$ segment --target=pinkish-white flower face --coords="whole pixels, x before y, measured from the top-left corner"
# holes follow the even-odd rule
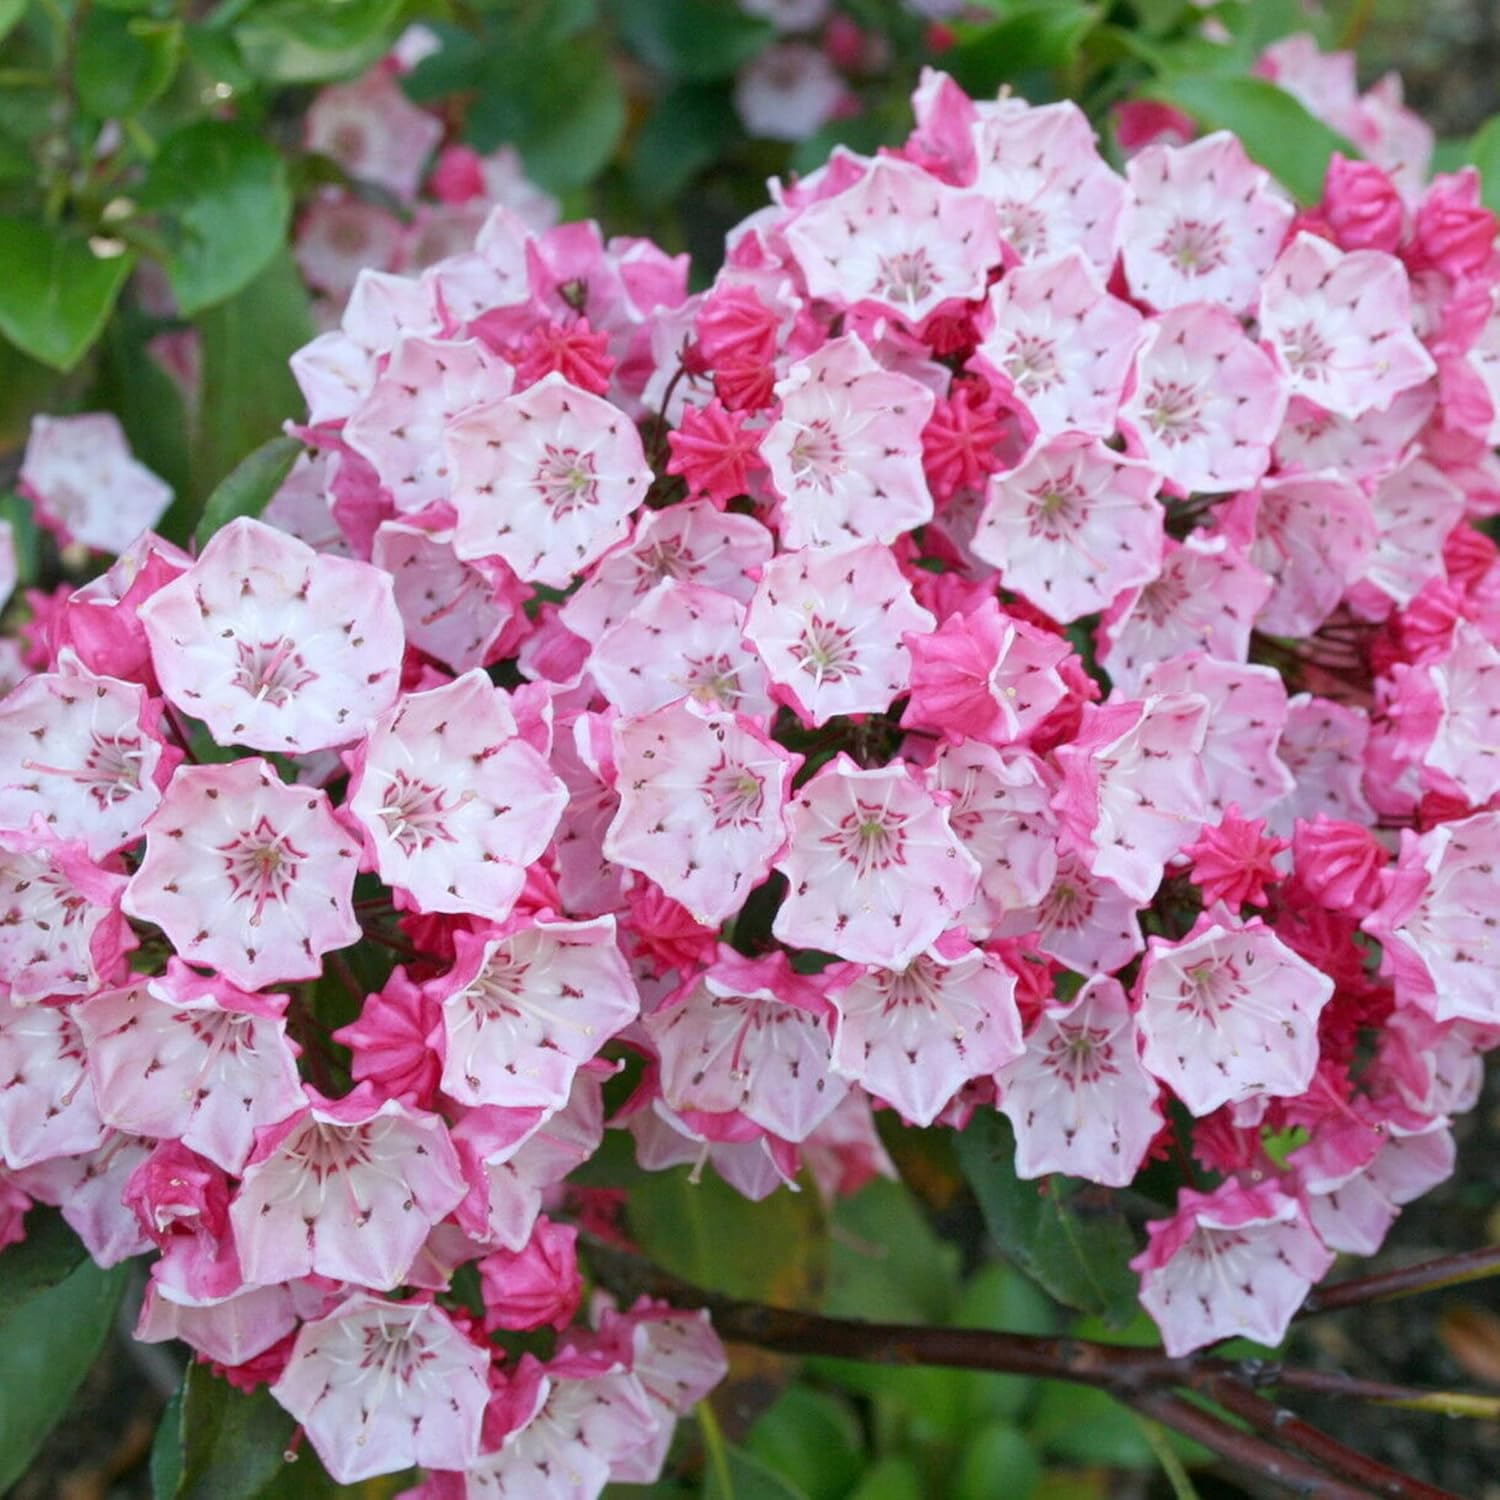
[[[1113,436],[1117,412],[1144,323],[1136,309],[1107,294],[1102,276],[1076,246],[1067,252],[1011,270],[988,294],[990,329],[978,349],[978,363],[994,380],[1020,400],[1044,440],[1069,432],[1104,438]]]
[[[716,926],[739,910],[751,890],[765,879],[786,841],[784,807],[798,760],[749,722],[729,714],[700,712],[684,701],[642,716],[616,719],[613,730],[619,804],[604,840],[605,857],[647,876],[706,926]]]
[[[1239,1335],[1272,1347],[1281,1343],[1294,1312],[1336,1258],[1309,1223],[1296,1199],[1268,1185],[1247,1190],[1231,1180],[1209,1195],[1183,1190],[1177,1216],[1150,1224],[1151,1246],[1131,1264],[1142,1273],[1141,1300],[1159,1326],[1168,1355],[1180,1357],[1217,1340]]]
[[[474,407],[501,401],[511,393],[514,372],[476,340],[449,341],[409,337],[401,339],[369,394],[345,425],[343,436],[348,446],[368,460],[399,511],[410,513],[451,498],[451,467],[444,446],[444,432],[455,418]]]
[[[444,134],[441,120],[410,102],[391,73],[375,68],[356,81],[323,88],[313,101],[306,116],[307,149],[330,157],[351,176],[383,188],[404,202],[414,198],[425,162]]]
[[[774,715],[764,664],[744,642],[746,607],[734,597],[701,585],[664,579],[601,638],[589,658],[589,672],[610,704],[627,716],[645,715],[684,698],[707,712],[741,714],[766,724]]]
[[[426,1299],[395,1303],[358,1291],[327,1315],[302,1325],[285,1369],[271,1390],[275,1397],[304,1427],[325,1468],[341,1485],[419,1465],[439,1470],[461,1470],[478,1456],[482,1416],[488,1399],[488,1356],[465,1336],[442,1309]]]
[[[1162,506],[1155,498],[1162,476],[1148,464],[1119,456],[1097,440],[1073,433],[1034,447],[1020,467],[993,477],[974,537],[974,554],[997,568],[1006,584],[1058,621],[1069,622],[1105,608],[1124,590],[1151,584],[1161,571],[1164,539]]]
[[[759,653],[774,684],[783,689],[806,719],[817,726],[840,714],[884,711],[910,681],[910,653],[901,642],[904,632],[929,632],[936,623],[932,614],[917,604],[890,551],[873,543],[845,550],[815,549],[781,554],[765,566],[745,624],[745,636]]]
[[[506,694],[477,669],[442,687],[408,695],[379,719],[357,756],[346,809],[363,829],[383,880],[410,893],[420,910],[470,913],[498,921],[507,917],[524,883],[524,868],[543,854],[568,798],[565,787],[534,748],[523,739]]]
[[[1119,421],[1146,459],[1181,491],[1218,493],[1247,488],[1258,482],[1269,466],[1271,445],[1284,419],[1288,393],[1287,382],[1266,352],[1245,335],[1238,320],[1219,306],[1196,302],[1170,310],[1147,322],[1144,342],[1137,359],[1134,390],[1120,408]]]
[[[851,961],[898,969],[930,947],[972,899],[978,887],[979,865],[954,834],[943,807],[900,765],[863,771],[842,753],[807,784],[789,806],[790,845],[776,866],[788,877],[789,891],[772,929],[783,942],[832,952]]]
[[[855,185],[806,209],[788,228],[787,239],[812,295],[846,307],[865,301],[915,326],[946,300],[973,300],[984,294],[988,268],[1001,259],[994,206],[982,194],[951,188],[919,167],[890,158],[879,158]]]
[[[363,1085],[338,1102],[314,1099],[312,1105],[262,1134],[230,1207],[236,1245],[247,1282],[271,1285],[314,1273],[383,1291],[403,1283],[431,1228],[455,1208],[468,1191],[443,1120],[390,1099],[380,1104],[367,1084]]]
[[[550,374],[526,390],[495,405],[473,409],[445,425],[452,466],[451,499],[459,517],[453,545],[463,560],[500,557],[524,580],[561,588],[623,537],[628,518],[644,500],[652,478],[635,427],[616,406],[570,384],[561,374]]]
[[[1252,311],[1261,282],[1278,254],[1295,207],[1264,170],[1252,164],[1236,136],[1222,130],[1184,146],[1150,145],[1133,157],[1126,168],[1130,191],[1122,236],[1122,255],[1126,277],[1135,296],[1159,311],[1195,302],[1214,302],[1239,315]]]
[[[65,671],[31,677],[0,704],[0,828],[23,831],[35,817],[42,817],[56,838],[82,841],[91,858],[100,859],[137,839],[146,820],[162,799],[160,786],[178,759],[149,724],[146,693],[140,686],[93,674],[75,661],[64,661]]]
[[[316,554],[304,543],[257,521],[241,518],[217,532],[191,568],[153,595],[140,609],[163,692],[177,708],[204,721],[218,743],[282,752],[306,752],[350,743],[360,737],[397,694],[404,636],[389,577],[365,563]]]
[[[1027,1179],[1058,1171],[1119,1188],[1131,1183],[1164,1120],[1157,1102],[1159,1087],[1138,1060],[1136,1028],[1127,996],[1115,979],[1100,975],[1089,980],[1072,1003],[1047,1009],[1026,1038],[1024,1054],[1000,1067],[996,1076],[1000,1105],[1016,1131],[1016,1174]]]
[[[116,1129],[159,1140],[179,1140],[233,1174],[240,1171],[253,1148],[255,1129],[278,1122],[303,1106],[304,1099],[279,1004],[285,997],[248,997],[219,980],[186,984],[183,974],[103,992],[78,1007],[77,1018],[88,1052],[90,1075],[103,1120]]]
[[[1377,532],[1375,545],[1361,578],[1398,605],[1407,606],[1429,580],[1443,576],[1442,542],[1463,517],[1465,501],[1461,488],[1431,462],[1414,453],[1374,487],[1370,496]]]
[[[1396,395],[1427,380],[1435,371],[1435,364],[1412,328],[1409,283],[1400,260],[1373,249],[1343,253],[1324,238],[1303,232],[1283,251],[1264,282],[1257,311],[1262,338],[1268,343],[1293,392],[1350,419],[1387,405]]]
[[[1120,969],[1143,950],[1145,942],[1138,917],[1142,902],[1125,893],[1114,881],[1096,874],[1076,853],[1060,847],[1054,856],[1052,880],[1034,904],[1004,914],[996,929],[1001,936],[1031,936],[1037,949],[1078,973],[1103,976]]]
[[[1078,247],[1101,273],[1107,273],[1115,258],[1126,192],[1125,182],[1099,157],[1094,132],[1083,112],[1070,100],[1033,108],[1014,98],[986,105],[972,129],[977,174],[972,186],[994,202],[1002,242],[1020,261],[1031,262]]]
[[[584,922],[542,921],[492,941],[461,933],[456,936],[458,958],[454,968],[428,988],[441,1003],[444,1044],[443,1090],[463,1104],[555,1110],[567,1102],[578,1066],[595,1056],[606,1041],[636,1018],[641,1002],[616,939],[615,918],[607,916]]]
[[[318,976],[324,953],[352,944],[361,935],[351,902],[358,847],[336,818],[323,791],[286,786],[262,758],[249,758],[226,765],[180,767],[146,829],[146,854],[124,894],[127,914],[160,927],[184,959],[216,970],[242,989]]]
[[[1141,1060],[1148,1071],[1169,1085],[1194,1115],[1206,1115],[1221,1105],[1262,1097],[1293,1097],[1308,1088],[1318,1059],[1317,1019],[1333,992],[1333,980],[1293,952],[1259,921],[1238,925],[1220,907],[1217,920],[1205,915],[1198,933],[1177,944],[1153,938],[1140,974],[1138,1019],[1142,1039]]]
[[[9,999],[0,999],[0,1164],[14,1171],[53,1158],[79,1155],[94,1150],[105,1140],[106,1128],[100,1118],[86,1070],[86,1048],[77,1022],[69,1011],[61,1006],[18,1005]]]
[[[157,525],[173,499],[172,488],[133,457],[120,422],[112,414],[100,412],[65,417],[35,416],[17,481],[38,507],[41,515],[67,539],[110,554],[123,552],[144,532]]]
[[[1319,815],[1366,824],[1375,816],[1362,788],[1365,757],[1370,734],[1369,718],[1364,710],[1303,693],[1289,699],[1287,716],[1277,753],[1292,774],[1293,788],[1271,811],[1271,829],[1284,836],[1291,833],[1295,818],[1311,821]]]
[[[643,1019],[644,1028],[660,1058],[662,1094],[668,1109],[722,1115],[736,1113],[771,1134],[790,1141],[803,1141],[838,1104],[848,1086],[830,1074],[832,1010],[816,982],[796,977],[782,954],[755,963],[732,955]]]
[[[779,521],[783,547],[846,546],[869,538],[885,543],[932,517],[932,499],[920,464],[921,432],[934,410],[933,392],[909,376],[881,368],[856,333],[830,342],[796,365],[776,388],[781,413],[767,431],[760,448],[781,502]]]
[[[1449,651],[1426,669],[1439,706],[1439,718],[1424,764],[1448,776],[1462,791],[1470,806],[1484,806],[1500,789],[1500,666],[1500,654],[1477,627],[1461,619],[1455,626]]]
[[[898,970],[872,968],[830,997],[838,1015],[833,1065],[836,1071],[860,1084],[870,1095],[895,1107],[912,1125],[929,1126],[968,1080],[992,1074],[1022,1052],[1020,1017],[1015,1002],[1016,977],[999,961],[978,948],[941,943]]]

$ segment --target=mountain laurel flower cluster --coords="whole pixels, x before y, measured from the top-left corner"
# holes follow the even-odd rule
[[[1116,172],[1076,105],[976,100],[929,72],[907,143],[871,159],[842,149],[731,232],[717,278],[690,295],[686,259],[580,222],[541,228],[497,207],[469,243],[411,275],[364,270],[335,326],[295,355],[303,456],[260,516],[233,519],[191,556],[148,531],[169,498],[99,419],[39,420],[21,477],[45,525],[119,558],[90,585],[35,599],[23,680],[0,705],[0,1245],[23,1237],[28,1203],[56,1204],[103,1264],[154,1249],[139,1337],[182,1340],[244,1388],[266,1384],[340,1482],[419,1467],[418,1497],[592,1495],[658,1474],[677,1418],[722,1378],[724,1354],[704,1314],[583,1296],[578,1234],[628,1235],[617,1193],[571,1176],[613,1132],[642,1168],[712,1170],[745,1196],[850,1189],[889,1170],[875,1114],[960,1130],[981,1111],[1008,1117],[1018,1175],[1127,1187],[1151,1164],[1159,1216],[1139,1228],[1140,1297],[1173,1355],[1237,1334],[1273,1344],[1337,1254],[1375,1251],[1398,1213],[1453,1168],[1452,1118],[1475,1104],[1483,1052],[1500,1042],[1500,553],[1476,523],[1500,513],[1500,257],[1473,171],[1435,178],[1334,158],[1322,203],[1301,211],[1228,133],[1143,148]],[[408,191],[410,140],[386,142],[391,191]],[[324,97],[310,128],[348,142],[336,101]]]

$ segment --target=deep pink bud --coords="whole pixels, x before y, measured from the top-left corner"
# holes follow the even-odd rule
[[[1403,207],[1399,193],[1388,175],[1373,162],[1349,159],[1335,152],[1328,167],[1320,213],[1344,250],[1375,250],[1393,254],[1400,242],[1403,226]]]
[[[1481,271],[1492,252],[1497,230],[1496,217],[1479,202],[1479,174],[1470,166],[1457,173],[1442,175],[1433,180],[1417,210],[1410,260],[1414,268],[1435,267],[1456,280]]]
[[[543,1216],[538,1219],[530,1240],[521,1251],[498,1250],[479,1262],[485,1309],[485,1328],[524,1331],[548,1325],[560,1330],[570,1324],[583,1292],[576,1252],[577,1228],[554,1223]]]
[[[1292,843],[1297,872],[1302,885],[1326,908],[1363,917],[1382,901],[1380,873],[1391,857],[1367,828],[1320,814],[1311,822],[1297,820]]]

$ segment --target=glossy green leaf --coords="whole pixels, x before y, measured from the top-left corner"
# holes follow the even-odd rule
[[[193,494],[205,497],[243,457],[280,432],[285,419],[301,414],[304,403],[286,362],[292,353],[313,337],[306,290],[290,258],[283,254],[239,295],[202,314],[197,321],[201,343],[202,373],[197,427],[193,447]]]
[[[303,449],[301,444],[288,436],[277,436],[268,440],[241,460],[207,498],[194,535],[200,547],[225,525],[239,517],[258,517],[285,480]]]
[[[815,1305],[822,1287],[827,1265],[827,1228],[817,1192],[780,1189],[758,1204],[748,1200],[710,1171],[697,1184],[689,1180],[689,1167],[641,1174],[628,1188],[627,1215],[631,1236],[650,1260],[694,1284],[739,1297],[790,1307]]]
[[[135,16],[96,7],[88,12],[78,38],[75,77],[79,98],[84,108],[101,119],[126,117],[139,112],[168,89],[182,56],[183,28],[180,21]]]
[[[56,369],[29,356],[0,337],[0,451],[19,447],[25,442],[32,417],[39,412],[54,412],[58,410],[57,393],[63,378]]]
[[[189,317],[223,301],[246,287],[282,249],[290,222],[291,200],[285,163],[279,153],[258,134],[239,124],[203,120],[167,137],[153,162],[139,199],[142,208],[162,214],[161,233],[167,247],[166,272],[182,312]]]
[[[1468,144],[1462,160],[1477,167],[1481,175],[1481,197],[1484,205],[1493,212],[1500,213],[1500,114],[1487,121],[1475,134]]]
[[[86,400],[88,409],[109,409],[119,417],[134,455],[172,486],[178,501],[155,529],[179,543],[185,534],[173,530],[173,513],[187,501],[190,484],[190,427],[184,390],[147,348],[155,325],[128,308],[110,320],[101,343],[95,383]]]
[[[966,1285],[952,1320],[954,1326],[1039,1335],[1056,1331],[1055,1305],[1026,1276],[1011,1266],[992,1262],[980,1268]],[[992,1417],[1013,1418],[1026,1409],[1035,1395],[1036,1381],[1028,1377],[1001,1373],[963,1372],[957,1376],[965,1426]]]
[[[835,1226],[824,1311],[833,1316],[927,1323],[947,1323],[958,1298],[957,1249],[937,1236],[915,1196],[902,1184],[879,1177],[855,1195],[839,1200],[834,1209]]]
[[[26,1222],[27,1234],[25,1239],[0,1253],[0,1322],[8,1319],[29,1300],[64,1281],[87,1259],[87,1251],[77,1236],[55,1209],[38,1207],[30,1212]]]
[[[657,100],[632,142],[629,163],[630,183],[640,202],[650,205],[666,204],[678,195],[699,172],[722,156],[741,131],[728,90],[720,85],[682,83],[670,89]]]
[[[986,26],[943,55],[943,67],[968,91],[976,97],[992,97],[1000,85],[1030,71],[1065,68],[1075,60],[1084,40],[1099,22],[1102,13],[1098,5],[1041,2],[1009,8],[1004,19]]]
[[[789,1386],[757,1420],[745,1440],[746,1451],[774,1472],[799,1486],[811,1500],[839,1500],[858,1479],[864,1460],[863,1436],[858,1418],[847,1400],[800,1383]]]
[[[275,0],[254,6],[234,28],[234,39],[250,70],[260,78],[277,83],[308,83],[355,76],[387,51],[394,40],[401,11],[401,0]]]
[[[1145,91],[1147,95],[1182,109],[1208,130],[1229,129],[1239,136],[1249,156],[1272,173],[1292,194],[1306,204],[1319,200],[1330,156],[1337,151],[1354,158],[1358,151],[1343,137],[1312,116],[1300,102],[1268,80],[1252,77],[1196,74],[1160,78]]]
[[[771,23],[748,15],[730,0],[612,0],[611,11],[628,46],[649,66],[672,77],[690,80],[726,79],[767,46],[776,36]]]
[[[277,1404],[264,1387],[247,1395],[195,1362],[188,1368],[181,1399],[181,1470],[175,1500],[251,1500],[288,1472],[284,1457],[295,1426],[294,1419]]]
[[[622,135],[626,118],[625,99],[613,60],[602,35],[592,34],[544,49],[494,49],[488,54],[468,121],[469,142],[484,153],[508,142],[520,151],[530,176],[549,191],[559,192],[591,181],[610,159]]]
[[[0,332],[21,351],[58,370],[73,369],[97,338],[135,261],[133,253],[97,255],[86,240],[61,228],[26,219],[0,218],[0,325]]]
[[[86,1258],[62,1281],[22,1302],[0,1325],[0,1492],[4,1491],[26,1472],[37,1449],[65,1412],[98,1353],[111,1326],[128,1272],[124,1265],[105,1271]]]
[[[805,1492],[742,1449],[727,1445],[723,1452],[723,1464],[709,1463],[703,1489],[703,1500],[809,1500]]]
[[[1111,1204],[1110,1195],[1057,1176],[1038,1182],[1019,1179],[1014,1170],[1015,1144],[1009,1121],[999,1112],[978,1112],[957,1140],[958,1158],[979,1202],[989,1231],[1006,1257],[1064,1304],[1123,1323],[1136,1309],[1137,1282],[1127,1263],[1137,1248],[1128,1225]]]

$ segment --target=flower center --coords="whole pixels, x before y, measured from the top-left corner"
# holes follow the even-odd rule
[[[1046,252],[1048,241],[1046,221],[1042,213],[1031,205],[1012,198],[997,203],[997,214],[1001,235],[1022,259],[1032,259]]]
[[[1055,340],[1024,331],[1014,334],[1009,352],[1004,359],[1004,368],[1019,389],[1030,392],[1044,391],[1056,385],[1061,377],[1061,368]]]
[[[1166,257],[1180,273],[1190,276],[1205,276],[1223,266],[1227,260],[1227,236],[1222,222],[1179,218],[1173,222],[1154,250]]]
[[[581,509],[598,504],[598,483],[592,455],[571,447],[558,447],[548,443],[536,473],[535,485],[556,520]]]
[[[792,474],[795,479],[825,490],[831,489],[833,483],[844,471],[842,448],[827,421],[820,419],[804,425],[789,449],[789,460]]]
[[[1332,347],[1310,319],[1285,333],[1282,340],[1283,357],[1293,374],[1316,380],[1323,378],[1332,355]]]
[[[803,672],[813,677],[820,686],[823,681],[837,682],[860,674],[852,628],[839,625],[815,613],[806,623],[800,640],[790,648],[790,653]]]
[[[257,700],[278,708],[285,705],[303,688],[317,680],[317,674],[309,669],[292,641],[285,636],[272,641],[257,644],[241,640],[236,641],[237,660],[232,680],[236,686]]]
[[[259,925],[267,902],[287,900],[297,879],[298,868],[307,855],[297,849],[286,836],[275,831],[267,818],[262,815],[251,829],[217,848],[223,857],[234,901],[249,901],[253,908],[250,925]]]
[[[1204,432],[1199,397],[1190,385],[1177,381],[1159,380],[1153,382],[1145,404],[1146,420],[1161,441],[1170,447],[1180,444]]]
[[[387,834],[405,856],[409,857],[440,842],[455,842],[455,837],[447,825],[447,817],[453,809],[443,788],[409,776],[405,771],[396,770],[383,796],[379,814],[385,823]]]
[[[905,304],[910,310],[931,294],[936,283],[936,275],[926,252],[919,249],[879,257],[876,290],[888,301]]]
[[[708,772],[702,785],[702,791],[712,811],[716,828],[748,826],[758,822],[764,811],[764,782],[754,771],[721,753],[719,760]]]
[[[845,815],[835,832],[824,837],[823,842],[832,846],[856,867],[857,875],[862,878],[877,870],[882,870],[904,863],[904,853],[906,816],[889,808],[856,800],[854,810]]]

